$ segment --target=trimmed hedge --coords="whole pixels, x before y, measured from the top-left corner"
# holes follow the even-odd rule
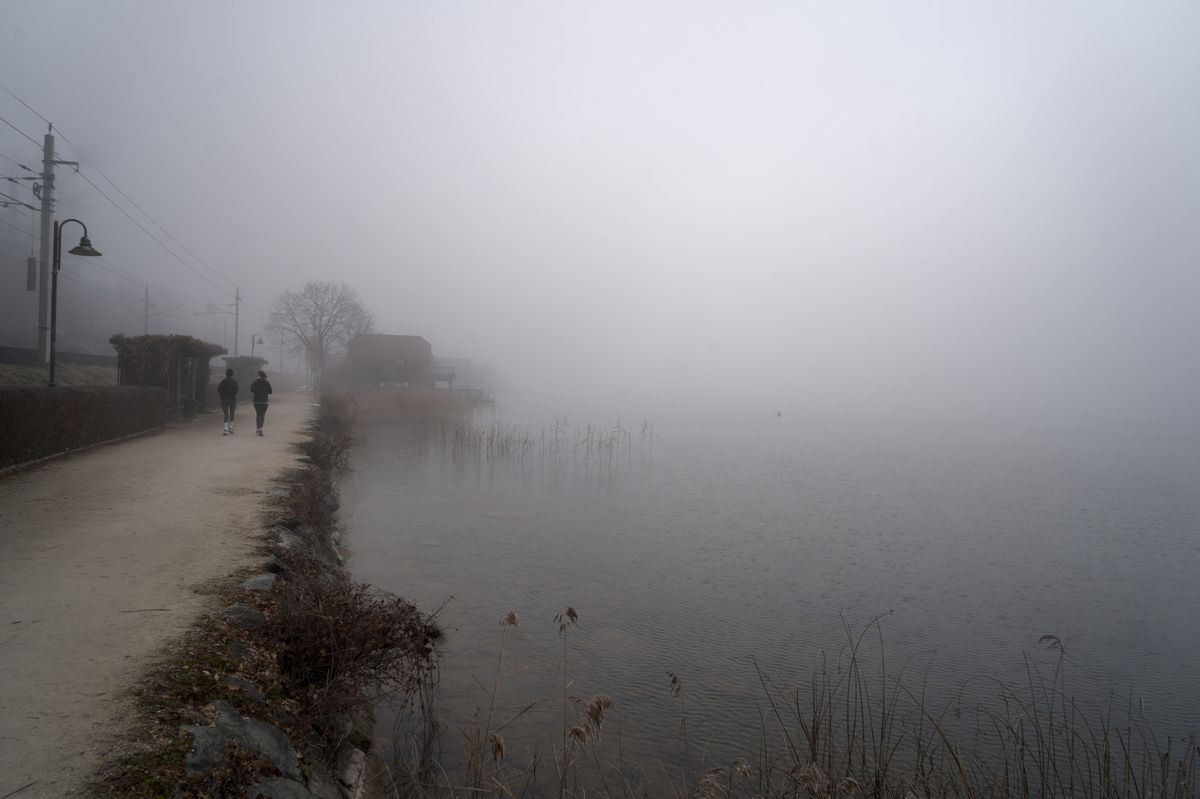
[[[166,400],[165,389],[142,386],[0,386],[0,469],[158,428],[163,425]]]

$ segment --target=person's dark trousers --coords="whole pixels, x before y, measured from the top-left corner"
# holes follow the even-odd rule
[[[255,403],[254,406],[256,414],[256,426],[259,430],[263,429],[265,417],[268,407],[268,403]]]
[[[234,420],[236,404],[231,402],[222,402],[222,407],[224,414],[224,423],[232,423]]]

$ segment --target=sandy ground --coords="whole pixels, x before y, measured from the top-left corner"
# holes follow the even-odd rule
[[[205,586],[250,562],[265,498],[275,478],[296,459],[294,448],[312,408],[309,394],[284,394],[270,405],[264,438],[255,437],[252,407],[240,407],[238,433],[222,437],[219,413],[140,439],[100,448],[48,464],[33,471],[0,478],[0,798],[33,782],[13,799],[74,795],[131,713],[127,693],[156,652],[213,604]]]

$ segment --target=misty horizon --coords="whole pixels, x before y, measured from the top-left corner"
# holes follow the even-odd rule
[[[278,3],[193,7],[63,2],[6,6],[0,14],[0,115],[18,129],[0,127],[1,175],[20,177],[18,162],[38,170],[44,122],[12,95],[55,124],[61,158],[80,161],[81,173],[58,168],[56,217],[81,217],[104,258],[66,261],[62,289],[67,335],[88,303],[111,308],[125,329],[94,332],[141,334],[144,284],[160,304],[151,331],[193,333],[221,344],[233,331],[207,305],[230,303],[234,283],[245,298],[238,346],[245,355],[275,296],[314,280],[344,281],[360,295],[382,333],[424,335],[438,356],[464,357],[500,368],[514,397],[553,406],[650,413],[677,405],[791,413],[849,409],[1195,425],[1198,242],[1190,214],[1200,203],[1198,8],[1180,2],[1134,10],[1093,4],[828,8],[778,3],[738,11],[716,4],[404,7],[300,7]],[[33,306],[24,289],[31,212],[0,208],[5,307]],[[31,347],[37,332],[25,324],[0,344]],[[181,257],[169,254],[113,205],[133,216]],[[37,203],[9,181],[3,192]]]

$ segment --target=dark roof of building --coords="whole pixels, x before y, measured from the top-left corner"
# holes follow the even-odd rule
[[[361,334],[351,340],[349,350],[351,358],[365,358],[369,359],[380,358],[409,358],[421,356],[432,357],[432,348],[430,343],[421,336],[408,335]]]

